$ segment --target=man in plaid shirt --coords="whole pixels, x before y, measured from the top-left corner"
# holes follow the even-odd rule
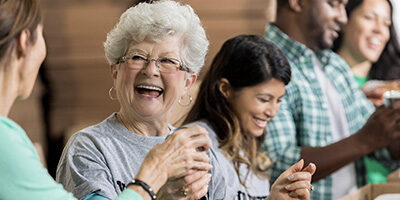
[[[271,24],[267,27],[266,38],[280,47],[286,55],[291,64],[292,78],[286,89],[286,95],[281,103],[281,107],[276,117],[268,123],[268,132],[263,147],[273,161],[271,169],[272,182],[286,169],[302,157],[307,162],[314,162],[317,166],[317,171],[313,177],[314,190],[311,194],[311,199],[320,200],[329,200],[339,198],[365,184],[366,176],[362,157],[367,155],[379,161],[393,170],[400,167],[400,110],[392,108],[378,108],[374,114],[375,109],[363,94],[354,81],[348,65],[336,54],[329,50],[340,29],[347,21],[345,6],[348,0],[278,0],[277,24]]]

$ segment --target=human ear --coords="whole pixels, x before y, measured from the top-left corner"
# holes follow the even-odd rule
[[[112,79],[115,80],[117,77],[119,64],[111,64],[110,67],[110,71]]]
[[[303,9],[303,2],[304,4],[303,0],[288,0],[288,2],[290,9],[291,9],[296,12],[301,12]]]
[[[17,54],[18,58],[23,57],[25,56],[29,46],[30,31],[27,29],[23,29],[25,30],[22,30],[18,38]]]
[[[221,78],[219,82],[218,88],[222,95],[226,98],[230,98],[231,94],[231,90],[232,90],[231,86],[229,82],[226,78]]]
[[[197,79],[197,75],[194,73],[187,73],[186,75],[187,77],[185,81],[185,90],[188,91],[189,91],[192,86],[193,86]]]

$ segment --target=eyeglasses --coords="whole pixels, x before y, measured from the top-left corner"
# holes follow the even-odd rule
[[[124,62],[125,62],[129,65],[128,67],[132,69],[137,69],[139,70],[144,68],[148,66],[148,65],[151,61],[155,61],[155,64],[157,68],[160,72],[167,73],[173,73],[178,71],[179,70],[183,71],[190,72],[190,69],[184,66],[183,65],[178,59],[165,57],[161,57],[157,59],[149,59],[146,55],[139,53],[134,52],[122,57],[118,62],[117,64]]]

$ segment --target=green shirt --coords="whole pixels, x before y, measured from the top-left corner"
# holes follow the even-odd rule
[[[389,175],[391,171],[386,167],[379,162],[374,159],[366,157],[364,157],[364,159],[367,175],[367,182],[370,183],[385,183],[387,175]],[[358,84],[361,89],[369,79],[368,77],[362,77],[354,75],[353,74],[354,79]]]
[[[24,131],[20,126],[10,119],[5,117],[0,117],[0,199],[12,200],[31,199],[71,200],[75,199],[72,194],[64,190],[62,185],[57,183],[48,173],[46,169],[42,165],[32,143]],[[142,200],[142,197],[137,193],[132,190],[126,190],[116,199],[121,200]]]
[[[268,28],[266,34],[266,38],[274,43],[284,52],[290,63],[292,72],[291,82],[286,86],[286,94],[281,103],[281,107],[276,117],[271,120],[268,124],[268,132],[263,145],[263,149],[267,152],[273,163],[271,167],[271,181],[275,181],[279,175],[300,159],[301,148],[305,146],[319,147],[326,146],[333,143],[331,132],[331,127],[327,103],[327,98],[323,92],[314,70],[314,56],[320,61],[322,69],[338,92],[344,109],[350,133],[353,134],[362,128],[368,118],[374,111],[374,107],[363,94],[354,80],[349,67],[338,55],[329,50],[325,50],[315,53],[304,45],[292,40],[277,27],[272,24]],[[314,189],[311,194],[311,200],[332,200],[332,177],[329,176],[314,183]],[[400,162],[391,160],[390,154],[385,148],[370,155],[381,161],[392,170],[400,166]],[[357,184],[360,186],[366,184],[366,177],[364,163],[362,159],[355,162],[357,176]]]
[[[354,79],[358,84],[361,89],[362,85],[363,87],[364,85],[368,80],[368,77],[362,77],[354,75],[353,74]]]

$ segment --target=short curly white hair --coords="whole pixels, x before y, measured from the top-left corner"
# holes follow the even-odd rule
[[[132,42],[137,44],[141,42],[148,36],[156,39],[166,35],[178,35],[182,36],[183,47],[180,52],[183,64],[196,74],[198,74],[204,64],[206,55],[208,50],[209,42],[206,36],[205,31],[201,24],[199,17],[194,12],[192,8],[188,5],[182,5],[177,2],[169,0],[164,0],[151,3],[141,3],[128,9],[122,14],[118,23],[107,35],[107,39],[104,43],[105,55],[109,64],[116,64],[119,60],[126,52]]]

